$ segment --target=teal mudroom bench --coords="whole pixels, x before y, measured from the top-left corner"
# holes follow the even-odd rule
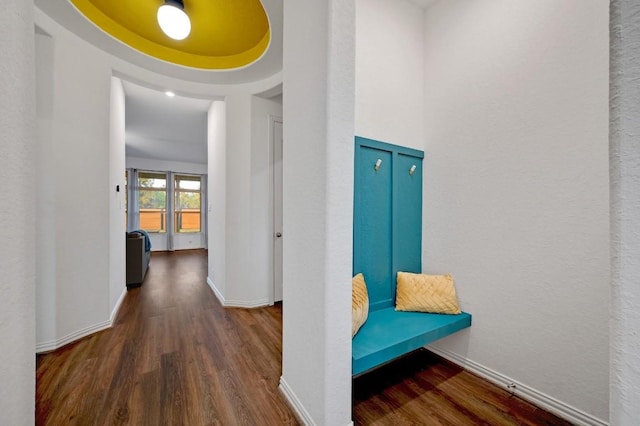
[[[369,312],[367,320],[352,340],[352,375],[357,376],[403,355],[420,348],[439,339],[471,326],[472,316],[465,312],[455,315],[395,311],[394,307],[388,307]]]
[[[395,311],[396,273],[402,271],[418,273],[422,271],[422,220],[423,166],[424,152],[409,148],[361,137],[355,137],[353,267],[353,274],[362,272],[365,278],[369,299],[369,317],[352,340],[352,375],[356,376],[439,339],[470,326],[472,317],[467,313],[452,315]]]

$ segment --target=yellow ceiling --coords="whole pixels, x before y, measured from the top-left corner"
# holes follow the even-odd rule
[[[205,69],[230,69],[245,66],[260,58],[269,45],[270,33],[268,18],[260,0],[184,0],[185,11],[190,17],[192,29],[190,35],[186,39],[179,41],[171,39],[162,32],[156,20],[157,9],[163,4],[164,0],[71,0],[72,4],[88,19],[104,31],[129,46],[155,58],[189,67]]]

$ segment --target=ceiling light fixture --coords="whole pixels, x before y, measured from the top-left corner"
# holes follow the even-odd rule
[[[175,93],[171,91],[167,91],[166,90],[165,95],[169,97],[174,97],[175,95]]]
[[[175,40],[183,40],[188,36],[191,30],[191,25],[190,20],[184,9],[184,5],[182,0],[165,0],[164,4],[158,9],[157,15],[157,19],[161,29],[167,36]]]

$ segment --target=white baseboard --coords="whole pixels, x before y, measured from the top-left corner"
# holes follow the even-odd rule
[[[207,283],[223,307],[225,304],[224,298],[211,279],[207,276]]]
[[[281,393],[290,407],[293,411],[299,422],[306,426],[315,426],[315,423],[311,417],[293,391],[281,375],[280,380],[279,389]],[[353,426],[353,420],[346,425],[347,426]]]
[[[57,345],[55,340],[51,340],[49,341],[41,342],[36,344],[36,353],[40,353],[47,352],[57,349]]]
[[[539,391],[512,379],[502,374],[475,362],[451,352],[431,346],[426,346],[427,349],[444,358],[460,366],[526,400],[554,414],[567,420],[576,425],[583,426],[608,426],[609,423],[595,417]]]
[[[74,332],[53,341],[44,342],[36,344],[36,353],[45,352],[55,350],[65,345],[97,332],[113,327],[111,321],[105,321]]]
[[[113,309],[110,316],[110,322],[112,326],[118,313],[122,303],[127,293],[127,291],[126,287],[124,288],[123,288],[122,292]]]
[[[224,297],[209,277],[207,277],[207,283],[214,293],[217,298],[220,302],[223,307],[236,308],[257,308],[262,307],[269,306],[270,303],[268,299],[259,299],[251,301],[239,300],[228,300],[224,298]]]
[[[113,325],[114,321],[127,293],[126,287],[124,288],[111,313],[109,320],[85,328],[74,332],[55,340],[38,343],[36,345],[36,353],[49,352],[87,336],[100,331],[111,328]]]
[[[289,386],[283,377],[280,377],[279,389],[281,393],[292,410],[300,423],[306,426],[315,426],[315,423],[298,398],[293,391]]]

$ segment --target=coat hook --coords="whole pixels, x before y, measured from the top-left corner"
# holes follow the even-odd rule
[[[381,159],[378,159],[375,164],[374,169],[376,171],[378,171],[380,168],[382,161]]]
[[[409,170],[409,175],[413,175],[416,169],[416,165],[412,165],[410,169]]]

